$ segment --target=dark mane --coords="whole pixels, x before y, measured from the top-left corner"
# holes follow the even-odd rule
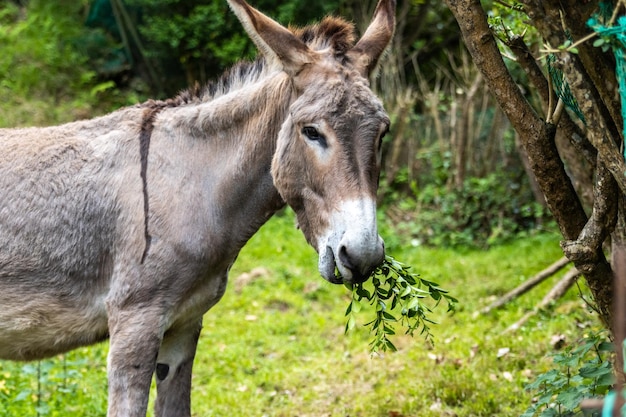
[[[241,61],[225,71],[217,80],[211,81],[202,87],[198,84],[184,90],[176,97],[159,103],[159,107],[173,107],[192,103],[205,102],[227,93],[232,90],[234,86],[241,85],[258,80],[264,69],[266,62],[263,57],[259,56],[253,61]],[[354,24],[338,17],[328,16],[318,23],[300,28],[288,28],[313,50],[322,50],[330,47],[336,56],[342,56],[354,45],[356,37]],[[150,101],[143,104],[148,107],[154,107],[155,101]]]
[[[313,50],[322,50],[328,48],[333,50],[335,55],[343,55],[354,45],[356,37],[354,24],[351,23],[339,17],[327,16],[317,24],[306,26],[302,28],[290,28],[291,31]]]
[[[253,61],[241,61],[235,64],[224,72],[220,77],[215,80],[209,81],[206,85],[202,87],[197,83],[193,86],[181,92],[175,99],[179,104],[188,104],[188,103],[208,101],[230,91],[234,85],[240,85],[257,80],[263,71],[265,64],[263,57],[258,57]]]

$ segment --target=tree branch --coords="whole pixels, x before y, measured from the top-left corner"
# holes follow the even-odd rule
[[[571,268],[548,293],[544,297],[540,303],[531,311],[527,313],[515,323],[510,326],[506,329],[507,332],[516,330],[523,326],[527,321],[541,310],[545,309],[549,304],[563,296],[567,291],[576,281],[580,275],[580,272],[575,268]]]
[[[481,313],[485,314],[504,305],[513,299],[527,292],[543,281],[555,274],[569,263],[571,262],[568,258],[564,257],[558,260],[531,278],[525,281],[517,287],[510,291],[481,311]]]
[[[610,55],[602,54],[599,48],[595,48],[588,43],[582,43],[578,48],[578,55],[566,52],[556,54],[556,65],[562,70],[579,107],[585,117],[589,140],[599,152],[601,160],[612,173],[622,192],[626,194],[626,165],[617,144],[622,142],[620,127],[622,123],[618,86],[613,67],[603,62],[614,62]],[[528,14],[544,39],[553,47],[564,44],[571,37],[583,38],[589,34],[590,30],[585,23],[598,6],[597,0],[587,2],[582,4],[576,0],[523,0]]]
[[[515,56],[517,62],[527,74],[530,81],[536,89],[545,105],[550,102],[550,95],[554,93],[549,87],[549,83],[537,63],[537,61],[531,53],[522,36],[514,36],[507,40],[506,44],[511,50]],[[597,156],[597,151],[593,146],[586,138],[583,132],[574,122],[571,118],[568,113],[564,113],[558,120],[558,130],[566,136],[577,151],[581,153],[588,162],[595,168]]]

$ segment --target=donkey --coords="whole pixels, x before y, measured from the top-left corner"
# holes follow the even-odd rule
[[[157,392],[155,416],[189,416],[192,366],[204,314],[223,296],[228,272],[244,243],[285,203],[295,211],[299,226],[309,244],[318,251],[320,275],[332,283],[361,283],[384,258],[384,245],[378,234],[375,214],[382,138],[390,124],[382,105],[369,88],[368,78],[391,40],[395,24],[395,0],[380,0],[366,33],[356,42],[353,24],[329,16],[316,25],[290,30],[240,0],[227,0],[262,55],[251,63],[240,63],[218,81],[166,101],[150,101],[97,118],[51,128],[0,129],[0,359],[35,360],[108,339],[108,417],[145,417],[152,375],[156,374]]]

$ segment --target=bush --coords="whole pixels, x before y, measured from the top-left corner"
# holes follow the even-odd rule
[[[578,346],[568,348],[562,353],[553,354],[553,360],[555,368],[538,376],[534,381],[526,386],[527,390],[532,392],[536,395],[534,403],[521,417],[565,417],[579,415],[582,399],[606,395],[614,380],[611,363],[608,359],[614,347],[606,339],[606,335],[600,334],[593,334],[584,338]]]
[[[197,82],[204,83],[218,76],[225,69],[243,58],[252,58],[257,52],[251,41],[243,32],[241,25],[224,0],[201,0],[194,2],[173,2],[169,0],[129,0],[128,5],[138,12],[140,17],[136,23],[140,34],[145,41],[146,55],[158,68],[163,81],[160,86],[166,95],[171,95],[180,89]],[[318,19],[336,10],[339,5],[339,1],[301,0],[292,0],[280,2],[259,0],[254,2],[254,6],[284,24],[302,25]]]
[[[24,8],[8,1],[0,5],[0,42],[3,52],[0,56],[0,100],[3,104],[0,113],[0,127],[9,127],[21,125],[36,125],[65,122],[92,116],[95,107],[103,108],[103,94],[108,94],[115,85],[111,82],[99,80],[81,46],[88,30],[83,26],[83,15],[87,5],[83,2],[64,1],[52,2],[33,0]]]
[[[386,211],[390,214],[396,230],[406,238],[411,239],[414,245],[419,244],[456,247],[460,246],[484,248],[494,244],[501,243],[515,236],[536,229],[545,219],[546,213],[541,205],[535,202],[532,195],[523,181],[504,172],[496,172],[481,178],[468,178],[461,189],[455,189],[444,184],[435,182],[419,187],[413,183],[411,198],[398,198],[396,203],[386,205]]]

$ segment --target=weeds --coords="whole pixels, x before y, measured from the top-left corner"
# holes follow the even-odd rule
[[[571,416],[580,411],[580,404],[583,399],[593,397],[605,395],[614,382],[611,363],[608,359],[610,354],[613,350],[612,344],[607,341],[605,333],[595,333],[583,338],[579,345],[567,348],[563,353],[557,353],[553,355],[554,368],[540,375],[531,383],[527,385],[526,389],[536,394],[535,403],[520,417],[562,417]]]
[[[80,410],[81,416],[97,416],[102,414],[102,410],[106,408],[106,377],[104,373],[104,355],[101,346],[84,348],[56,358],[26,363],[0,362],[0,415],[7,416],[59,417],[73,414]],[[94,366],[93,361],[100,362],[100,367]]]

